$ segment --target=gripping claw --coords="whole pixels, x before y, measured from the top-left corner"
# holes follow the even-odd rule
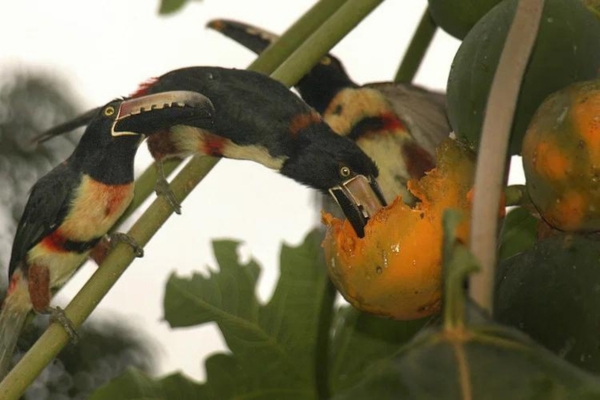
[[[158,173],[157,179],[155,185],[155,191],[158,196],[162,196],[172,208],[176,214],[181,215],[181,206],[170,187],[165,175],[163,165],[161,161],[158,161],[156,165],[157,165]]]
[[[130,236],[124,233],[120,232],[116,232],[110,234],[111,243],[115,244],[117,242],[122,242],[128,244],[133,250],[136,257],[140,258],[144,256],[144,251],[142,247]]]
[[[72,343],[75,344],[79,341],[79,335],[76,330],[72,322],[68,318],[65,313],[63,309],[59,307],[49,307],[43,312],[48,315],[49,313],[51,322],[56,322],[61,325],[68,335]]]

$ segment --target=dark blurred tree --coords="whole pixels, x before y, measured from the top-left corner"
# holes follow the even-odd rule
[[[74,97],[66,84],[53,77],[37,74],[20,73],[5,74],[0,77],[0,227],[0,265],[5,272],[9,261],[12,238],[26,202],[30,188],[37,180],[70,154],[76,143],[76,134],[70,134],[39,145],[31,144],[31,138],[58,123],[75,116],[81,109],[75,106]],[[7,275],[3,272],[2,277],[3,287],[6,282]]]
[[[8,276],[7,270],[14,232],[28,197],[31,186],[42,176],[69,156],[77,142],[80,132],[63,135],[40,145],[32,144],[31,138],[57,124],[74,117],[83,111],[69,85],[57,77],[38,73],[15,72],[0,74],[0,244],[1,298],[3,298]],[[25,399],[46,400],[86,399],[94,389],[122,373],[130,366],[151,372],[153,365],[152,353],[141,334],[135,334],[115,318],[111,321],[89,322],[80,330],[80,341],[75,345],[70,345],[61,352],[58,358],[45,369],[23,397]],[[19,341],[14,360],[20,358],[48,326],[48,318],[39,315],[28,325]]]

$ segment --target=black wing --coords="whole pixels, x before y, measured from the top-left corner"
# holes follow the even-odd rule
[[[18,264],[23,261],[28,251],[59,226],[67,214],[70,208],[70,202],[74,188],[78,187],[82,176],[71,168],[64,162],[55,168],[36,182],[32,188],[30,196],[18,225],[13,244],[9,268],[9,278],[11,277]]]

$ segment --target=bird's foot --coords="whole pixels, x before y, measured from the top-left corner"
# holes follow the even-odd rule
[[[133,250],[136,257],[140,258],[144,256],[144,251],[142,247],[129,235],[121,232],[110,233],[109,235],[111,243],[114,246],[118,242],[122,242],[128,244]]]
[[[179,215],[181,214],[181,206],[175,197],[175,196],[169,185],[168,181],[163,177],[159,177],[155,184],[155,191],[158,196],[162,196],[172,208],[175,213]]]
[[[79,341],[79,335],[76,330],[72,322],[68,318],[65,313],[63,309],[59,307],[52,307],[48,306],[44,312],[45,313],[50,315],[50,319],[52,322],[56,322],[61,325],[68,335],[72,343],[75,344]]]

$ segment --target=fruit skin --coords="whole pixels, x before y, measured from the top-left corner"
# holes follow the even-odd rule
[[[348,222],[339,220],[325,213],[322,220],[327,226],[327,232],[323,244],[330,277],[345,299],[360,310],[401,320],[422,318],[439,311],[441,299],[441,278],[442,218],[445,209],[454,208],[463,210],[465,217],[458,230],[458,237],[466,243],[469,238],[470,201],[467,196],[473,184],[474,170],[474,158],[472,153],[458,142],[448,139],[437,150],[438,166],[418,181],[414,180],[409,181],[409,190],[420,200],[413,208],[403,203],[400,196],[395,202],[379,211],[366,225],[364,238],[358,238]]]
[[[596,78],[600,69],[600,52],[598,46],[600,35],[600,23],[594,16],[579,0],[546,0],[538,37],[525,73],[519,96],[510,142],[510,155],[520,154],[523,136],[536,109],[547,96],[572,83]],[[517,4],[517,0],[505,0],[488,12],[473,28],[465,38],[454,59],[450,73],[447,89],[448,111],[450,122],[459,139],[469,144],[473,149],[477,149],[488,95],[505,39]]]
[[[545,221],[554,228],[565,231],[600,231],[600,80],[576,83],[548,97],[536,112],[523,141],[523,164],[530,198]]]
[[[474,25],[491,9],[501,0],[474,0],[470,1],[460,0],[428,0],[429,10],[432,17],[438,26],[451,35],[459,39],[463,39]]]
[[[570,362],[595,374],[600,373],[600,307],[600,292],[598,283],[600,279],[600,271],[598,263],[600,259],[600,244],[596,235],[565,234],[564,233],[539,242],[532,248],[518,255],[505,260],[498,265],[494,298],[494,317],[498,322],[517,327],[536,341]]]

